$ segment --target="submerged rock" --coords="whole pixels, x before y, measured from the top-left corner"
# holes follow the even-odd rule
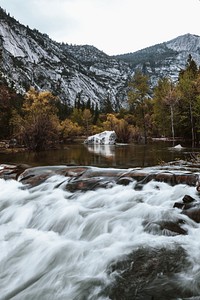
[[[112,182],[110,181],[104,180],[104,181],[98,178],[89,178],[91,179],[73,180],[69,181],[66,185],[65,189],[71,192],[81,191],[83,192],[91,190],[95,190],[99,188],[109,188],[113,186]]]
[[[49,178],[55,175],[60,175],[71,178],[78,178],[90,167],[81,167],[53,166],[43,166],[45,167],[40,167],[30,168],[21,173],[18,179],[21,182],[31,187],[36,186],[44,182]],[[60,185],[56,186],[59,187],[59,186]]]
[[[96,134],[87,138],[84,142],[86,144],[93,144],[110,145],[114,145],[116,140],[117,136],[115,132],[116,131],[105,131],[98,134]]]
[[[134,188],[140,190],[141,190],[145,184],[151,181],[165,182],[173,186],[177,184],[185,184],[196,187],[197,182],[199,182],[199,174],[197,173],[187,172],[178,170],[164,170],[157,168],[143,168],[145,169],[138,168],[128,169],[106,168],[102,168],[86,166],[68,166],[64,165],[58,166],[49,166],[35,167],[31,168],[24,165],[2,165],[0,167],[0,177],[6,180],[11,179],[18,180],[29,187],[39,185],[49,178],[55,175],[60,175],[68,178],[67,180],[70,184],[73,191],[80,190],[87,190],[99,187],[107,186],[112,186],[113,183],[117,184],[126,185],[131,184],[135,181]],[[184,204],[177,204],[182,208]]]
[[[150,234],[169,236],[182,235],[186,235],[187,233],[187,231],[183,228],[180,226],[184,224],[182,220],[173,221],[167,220],[161,220],[159,221],[151,222],[147,222],[147,221],[143,223],[144,229],[147,232],[152,233]]]
[[[187,260],[186,253],[182,247],[178,247],[173,249],[161,248],[162,249],[150,248],[142,248],[135,251],[129,255],[110,265],[108,272],[111,278],[115,277],[112,284],[106,291],[109,296],[109,299],[116,300],[166,300],[179,299],[177,298],[196,296],[191,290],[186,288],[181,280],[180,272],[185,272],[189,266],[189,262]]]

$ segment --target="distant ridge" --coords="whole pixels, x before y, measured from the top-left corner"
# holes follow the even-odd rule
[[[62,43],[58,43],[52,40],[45,34],[40,33],[37,29],[32,30],[27,26],[21,24],[0,8],[0,73],[15,90],[23,94],[32,86],[41,89],[48,89],[58,96],[63,103],[73,106],[77,99],[83,102],[90,100],[94,105],[102,106],[109,98],[115,110],[127,105],[127,89],[128,83],[133,75],[136,68],[140,68],[144,72],[149,75],[153,87],[159,78],[165,76],[169,76],[175,80],[177,79],[179,71],[184,68],[189,54],[191,54],[194,60],[200,65],[200,37],[196,35],[186,34],[178,37],[170,41],[148,47],[139,51],[131,53],[113,56],[109,56],[93,46],[85,45],[71,45]]]
[[[157,82],[158,78],[166,76],[171,78],[177,81],[178,75],[180,70],[185,68],[186,62],[190,53],[198,65],[200,65],[200,37],[197,35],[193,35],[188,33],[178,37],[166,42],[154,45],[132,53],[123,54],[114,56],[114,58],[119,59],[122,61],[129,63],[132,69],[139,68],[143,70],[147,74],[151,77],[151,81],[153,85]]]

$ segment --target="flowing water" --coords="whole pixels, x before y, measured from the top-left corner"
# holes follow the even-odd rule
[[[109,188],[101,188],[89,191],[69,193],[62,184],[64,177],[60,175],[56,175],[39,185],[27,190],[19,181],[0,179],[0,299],[29,300],[105,300],[110,299],[108,294],[102,292],[114,281],[114,275],[108,272],[110,264],[141,247],[152,247],[156,249],[163,248],[170,249],[181,246],[186,252],[190,266],[186,271],[182,271],[176,278],[179,288],[190,290],[195,296],[200,294],[200,226],[180,213],[180,209],[173,207],[174,202],[179,201],[187,194],[198,200],[195,188],[184,185],[169,186],[168,184],[160,182],[148,182],[142,189],[136,190],[134,181],[126,186],[115,184]],[[180,218],[186,222],[182,227],[188,231],[188,235],[180,235],[156,234],[152,231],[145,230],[144,222],[149,223],[163,219],[176,220]],[[133,297],[128,299],[141,299]]]
[[[179,208],[173,208],[174,202],[180,201],[185,195],[189,195],[199,202],[199,197],[195,188],[183,184],[172,186],[165,183],[152,181],[144,185],[142,189],[137,189],[134,181],[125,186],[113,183],[110,187],[82,192],[69,192],[63,183],[67,179],[60,175],[55,175],[39,185],[28,189],[18,181],[0,179],[0,300],[103,300],[114,299],[121,300],[140,299],[144,300],[155,299],[200,299],[200,226],[183,214]],[[183,297],[172,296],[173,292],[168,296],[157,298],[123,297],[119,295],[115,298],[110,295],[109,288],[115,281],[116,272],[109,271],[112,264],[141,248],[149,248],[158,249],[175,249],[180,247],[184,250],[189,266],[172,277],[179,289],[187,291]],[[70,147],[59,152],[59,158],[53,151],[34,158],[27,157],[28,154],[6,155],[0,155],[1,162],[27,163],[31,165],[38,165],[66,163],[76,163],[82,165],[115,166],[120,167],[151,166],[164,158],[168,161],[178,158],[184,158],[186,152],[175,152],[165,148],[125,146],[96,149],[75,148],[70,152]],[[151,226],[163,220],[178,221],[180,218],[183,222],[182,228],[187,231],[188,235],[170,235],[166,229],[159,231],[154,227],[151,231]],[[160,287],[164,289],[165,285],[163,281]]]

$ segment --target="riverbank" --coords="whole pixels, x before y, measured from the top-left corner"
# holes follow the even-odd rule
[[[10,139],[12,140],[0,140],[0,154],[6,154],[26,152],[35,152],[22,145],[17,144],[17,142],[18,141]],[[83,136],[82,137],[66,140],[65,143],[59,143],[49,146],[49,148],[45,149],[45,151],[49,151],[53,149],[55,150],[58,149],[58,150],[64,146],[62,145],[79,144],[83,144],[86,138],[87,137]]]

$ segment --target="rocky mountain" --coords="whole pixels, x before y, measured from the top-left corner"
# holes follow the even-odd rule
[[[178,75],[180,70],[185,68],[186,64],[189,55],[190,53],[199,67],[200,65],[200,37],[196,35],[189,34],[185,34],[167,42],[166,42],[149,47],[136,52],[125,54],[115,56],[115,58],[123,61],[129,63],[132,70],[139,68],[150,77],[151,83],[154,86],[157,82],[158,78],[165,77],[169,77],[173,80],[178,80]]]
[[[39,89],[47,89],[59,96],[62,102],[73,106],[77,98],[85,103],[89,98],[92,103],[97,104],[102,107],[105,102],[109,99],[115,109],[127,104],[127,90],[128,82],[133,75],[136,68],[140,68],[150,76],[151,84],[154,85],[161,76],[169,76],[177,80],[179,70],[184,68],[189,54],[191,54],[199,66],[200,64],[200,37],[194,35],[188,34],[176,38],[168,42],[149,47],[136,52],[115,56],[109,56],[93,46],[85,45],[80,46],[76,45],[62,44],[52,40],[45,34],[40,33],[38,30],[30,28],[21,24],[0,8],[0,74],[7,80],[8,84],[12,86],[20,93],[25,93],[31,85]]]
[[[7,82],[15,88],[18,92],[23,93],[32,85],[40,89],[47,89],[53,91],[53,93],[59,96],[62,102],[73,105],[77,98],[86,102],[89,98],[91,102],[96,103],[100,106],[109,98],[114,107],[119,107],[121,104],[126,102],[126,89],[127,83],[131,75],[131,70],[128,64],[115,59],[107,55],[93,46],[86,45],[82,46],[71,45],[58,43],[52,40],[45,34],[40,33],[38,30],[32,30],[27,26],[21,24],[13,18],[6,14],[4,10],[0,8],[0,46],[1,52],[0,69],[2,76],[6,78]]]

